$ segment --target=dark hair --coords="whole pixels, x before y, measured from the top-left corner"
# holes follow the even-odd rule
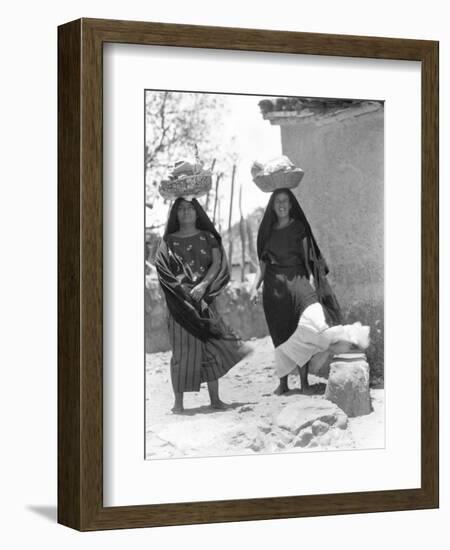
[[[192,199],[191,203],[195,209],[196,215],[196,228],[202,230],[211,232],[217,240],[221,243],[221,237],[214,225],[200,204],[197,199]],[[177,213],[178,213],[178,209],[182,201],[187,200],[179,196],[174,202],[170,209],[163,239],[166,240],[167,236],[179,230],[179,223]]]
[[[196,337],[204,341],[210,338],[217,338],[236,339],[235,336],[228,335],[213,316],[209,313],[199,309],[198,304],[194,303],[190,297],[186,295],[174,273],[174,265],[179,265],[183,271],[182,260],[172,253],[167,242],[167,236],[179,229],[179,223],[177,217],[178,208],[183,198],[178,198],[171,207],[163,238],[157,251],[155,263],[160,283],[165,296],[168,308],[175,321]],[[230,275],[227,261],[220,235],[207,215],[196,199],[192,199],[192,203],[197,215],[196,228],[212,233],[219,243],[220,249],[220,268],[209,285],[203,300],[209,305],[230,280]]]
[[[274,203],[275,199],[279,194],[284,193],[288,196],[291,204],[290,213],[291,218],[301,221],[305,227],[307,234],[312,236],[311,228],[294,194],[288,188],[279,188],[273,192],[267,205],[258,231],[257,242],[257,248],[258,258],[260,259],[272,231],[274,225],[277,221],[277,216],[274,210]]]

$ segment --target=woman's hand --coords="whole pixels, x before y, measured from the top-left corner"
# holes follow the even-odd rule
[[[205,282],[201,282],[194,286],[190,292],[190,296],[196,301],[200,301],[203,297],[206,291],[207,287],[207,283]]]
[[[250,296],[250,302],[254,304],[256,304],[258,301],[260,293],[258,288],[255,287],[251,289]]]
[[[261,288],[264,283],[263,283],[265,272],[266,267],[264,262],[260,261],[257,268],[250,293],[250,302],[254,304],[258,303]]]

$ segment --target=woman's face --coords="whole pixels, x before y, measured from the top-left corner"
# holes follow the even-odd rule
[[[192,203],[183,199],[178,205],[177,216],[180,225],[190,225],[195,224],[196,220],[196,212],[194,207]]]
[[[291,206],[291,202],[288,194],[284,192],[279,192],[276,196],[274,200],[273,207],[278,219],[284,219],[289,217]]]

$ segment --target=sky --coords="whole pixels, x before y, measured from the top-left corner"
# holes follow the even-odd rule
[[[250,171],[253,161],[266,162],[281,155],[281,144],[280,127],[271,125],[269,121],[263,119],[257,102],[265,98],[261,96],[227,96],[227,103],[229,104],[231,115],[228,120],[229,127],[228,131],[235,133],[237,146],[241,160],[237,168],[236,177],[237,189],[242,182],[243,188],[242,201],[245,216],[259,206],[266,206],[270,195],[259,190],[252,180]],[[238,217],[237,209],[233,217],[236,221]]]

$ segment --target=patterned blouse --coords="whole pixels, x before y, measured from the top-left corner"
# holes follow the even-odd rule
[[[212,233],[201,230],[194,235],[186,237],[176,236],[172,234],[168,235],[167,242],[169,248],[174,254],[183,263],[184,271],[180,265],[175,266],[174,274],[181,283],[193,284],[201,281],[208,271],[213,261],[212,252],[212,248],[219,248],[219,243]]]

